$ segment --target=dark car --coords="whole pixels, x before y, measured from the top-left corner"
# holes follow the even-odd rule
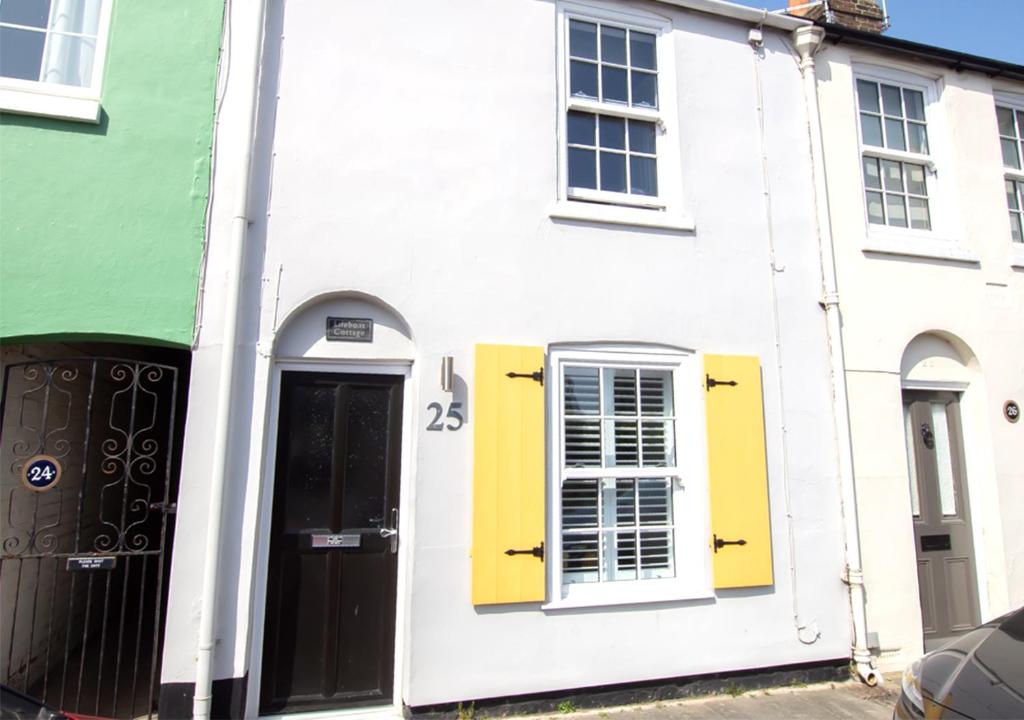
[[[4,685],[0,685],[0,720],[105,720],[101,718],[60,712],[29,696],[16,691]]]
[[[904,673],[901,694],[894,711],[894,718],[905,719],[934,718],[982,720],[1021,720],[1024,716],[1024,607],[977,628],[911,664]]]

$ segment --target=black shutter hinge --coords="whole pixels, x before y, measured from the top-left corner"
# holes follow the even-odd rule
[[[717,535],[713,535],[714,552],[717,554],[718,550],[728,545],[738,545],[742,546],[747,544],[746,539],[741,539],[733,541],[728,541],[717,537]]]
[[[513,378],[526,378],[538,382],[543,386],[544,380],[544,372],[542,367],[541,369],[532,373],[518,373],[510,371],[511,372],[506,373],[506,377]]]
[[[732,386],[737,386],[738,382],[734,380],[723,381],[712,378],[706,374],[706,391],[710,391],[711,388],[717,386],[721,385]]]
[[[508,556],[521,555],[531,555],[543,561],[544,559],[544,544],[542,541],[539,545],[531,549],[521,550],[509,549],[503,552]]]
[[[149,504],[149,509],[154,510],[158,510],[167,514],[175,514],[177,510],[177,506],[176,503],[170,503],[154,502]]]

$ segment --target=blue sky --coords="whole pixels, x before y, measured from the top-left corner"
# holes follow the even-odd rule
[[[892,24],[886,35],[1018,64],[1024,65],[1024,0],[885,0]],[[729,0],[735,3],[772,10],[784,8],[787,4],[786,0]]]

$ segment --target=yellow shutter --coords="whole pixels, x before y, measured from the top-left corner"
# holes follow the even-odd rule
[[[710,489],[713,571],[715,588],[733,588],[772,585],[773,577],[761,379],[758,357],[706,355],[704,361],[705,376],[719,383],[735,381],[736,385],[708,383],[705,394],[706,403]],[[715,549],[715,538],[720,542],[744,540],[745,544],[727,544]]]
[[[508,378],[508,372],[528,374],[541,370],[544,364],[544,348],[494,345],[477,345],[476,352],[473,423],[474,428],[473,542],[472,553],[472,601],[474,605],[543,601],[545,597],[545,563],[531,554],[506,555],[506,550],[527,550],[543,546],[545,535],[545,432],[544,389],[541,383],[527,377]]]

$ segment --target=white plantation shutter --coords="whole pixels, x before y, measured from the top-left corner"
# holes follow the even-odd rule
[[[603,467],[668,467],[676,465],[673,404],[671,371],[581,367],[566,367],[564,378],[564,463],[567,468]]]
[[[563,475],[561,492],[563,580],[568,583],[648,579],[674,576],[672,486],[676,463],[672,371],[618,367],[566,366],[563,375]],[[654,468],[664,469],[664,474],[650,472]]]

